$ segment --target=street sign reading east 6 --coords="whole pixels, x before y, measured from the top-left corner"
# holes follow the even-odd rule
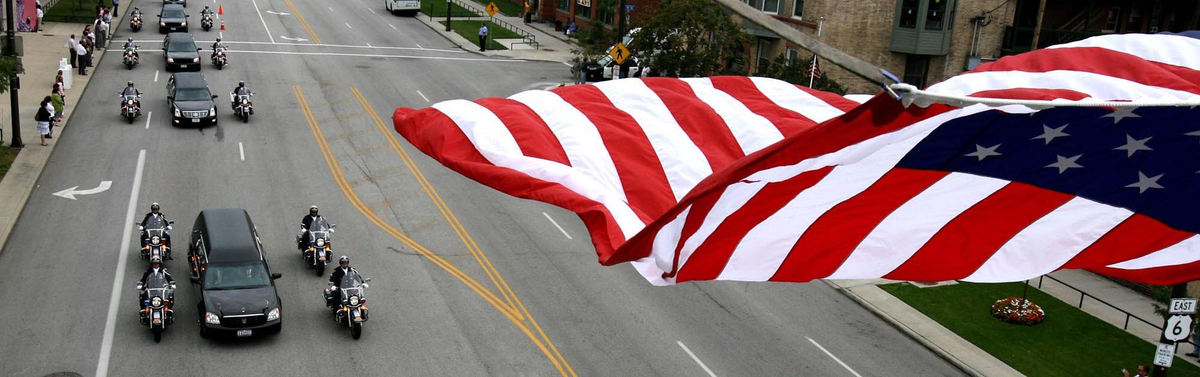
[[[1169,312],[1171,314],[1192,314],[1196,313],[1197,305],[1198,300],[1193,298],[1189,299],[1172,298],[1171,300]]]
[[[494,16],[499,10],[497,5],[493,2],[489,2],[485,9],[489,16],[490,17],[494,17]]]
[[[1176,314],[1168,318],[1163,334],[1164,338],[1173,341],[1179,341],[1187,339],[1190,334],[1192,319],[1190,315],[1184,314]]]
[[[609,52],[609,54],[614,60],[618,65],[623,64],[625,60],[629,57],[630,53],[629,49],[622,43],[617,43]]]

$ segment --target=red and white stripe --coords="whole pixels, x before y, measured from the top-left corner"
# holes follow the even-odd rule
[[[835,95],[764,78],[714,77],[685,79],[631,79],[520,93],[509,98],[443,102],[424,110],[397,109],[393,117],[397,131],[425,153],[466,176],[511,195],[552,203],[581,214],[603,265],[630,261],[654,285],[692,280],[805,281],[820,278],[888,278],[910,280],[1018,281],[1062,268],[1084,268],[1132,280],[1158,283],[1200,279],[1200,241],[1194,233],[1182,232],[1130,211],[1018,183],[960,173],[899,169],[894,166],[915,144],[946,121],[988,109],[978,106],[957,109],[944,106],[902,109],[897,102],[880,96],[863,105]],[[1131,100],[1196,100],[1200,87],[1200,43],[1191,38],[1165,35],[1106,36],[999,60],[928,88],[935,93],[1013,98]],[[1004,106],[1003,111],[1021,113],[1035,111],[1021,106]]]
[[[746,156],[790,135],[837,116],[858,105],[855,101],[771,79],[739,77],[681,79],[657,78],[620,80],[541,91],[525,91],[504,99],[491,98],[474,101],[456,100],[441,102],[425,110],[397,109],[394,119],[397,130],[421,150],[468,177],[515,196],[548,202],[578,212],[587,224],[601,259],[676,203],[702,179]]]

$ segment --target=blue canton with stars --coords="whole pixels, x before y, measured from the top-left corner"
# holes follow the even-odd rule
[[[896,167],[960,172],[1025,183],[1127,209],[1156,219],[1173,228],[1200,233],[1200,120],[1200,108],[1174,107],[1142,107],[1134,109],[1074,108],[1054,108],[1029,114],[1014,114],[993,110],[955,119],[941,126],[918,144],[899,163]]]

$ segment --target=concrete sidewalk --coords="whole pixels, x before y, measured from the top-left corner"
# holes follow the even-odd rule
[[[63,131],[70,123],[75,107],[92,77],[99,74],[97,68],[105,53],[104,49],[96,48],[93,64],[86,76],[77,76],[77,70],[64,71],[64,76],[71,75],[72,85],[66,92],[63,122],[52,131],[53,139],[47,140],[48,146],[41,146],[34,117],[41,100],[51,93],[60,60],[68,57],[66,42],[71,34],[81,35],[85,24],[46,22],[43,27],[43,31],[35,33],[20,33],[23,39],[24,49],[23,64],[26,72],[20,76],[21,86],[18,92],[21,137],[24,145],[6,175],[0,181],[0,250],[2,250],[38,179],[57,143],[63,136]],[[11,145],[11,116],[12,110],[7,101],[8,93],[4,93],[4,106],[0,107],[0,125],[4,130],[4,144]],[[118,25],[123,19],[123,15],[116,15],[113,22]]]
[[[973,376],[1022,376],[1019,372],[1001,361],[880,288],[877,286],[897,282],[883,279],[865,280],[825,280],[831,285],[935,352]],[[1160,327],[1162,319],[1153,312],[1156,302],[1152,299],[1103,277],[1084,270],[1062,270],[1048,275],[1071,285],[1074,289],[1050,279],[1043,279],[1041,290],[1073,306],[1079,306],[1080,294],[1076,288]],[[1112,324],[1118,329],[1125,328],[1126,314],[1089,297],[1083,300],[1082,310],[1091,315]],[[1126,331],[1151,343],[1157,343],[1162,331],[1136,319],[1130,318]],[[1176,352],[1180,359],[1200,366],[1198,358],[1183,355],[1194,350],[1189,344],[1179,344]],[[1039,283],[1036,279],[1029,282],[1035,287]],[[1148,364],[1153,355],[1147,353],[1146,358]]]

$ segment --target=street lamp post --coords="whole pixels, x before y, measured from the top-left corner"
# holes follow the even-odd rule
[[[12,119],[11,146],[15,148],[23,147],[23,144],[20,133],[20,126],[19,109],[17,87],[18,89],[16,70],[10,72],[9,83],[11,119]],[[13,10],[13,0],[5,0],[5,6],[7,29],[5,55],[16,60],[15,43],[15,30]]]

